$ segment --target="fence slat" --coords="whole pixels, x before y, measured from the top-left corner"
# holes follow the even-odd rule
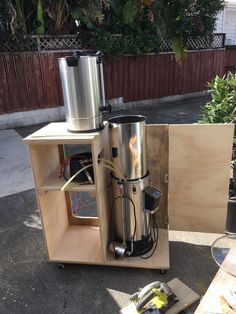
[[[20,105],[22,106],[20,107],[22,111],[30,107],[30,104],[28,100],[28,92],[26,83],[26,79],[24,69],[24,65],[25,61],[24,56],[23,54],[18,54],[13,56],[13,61],[16,73],[16,81],[18,85],[19,96],[21,100]]]
[[[108,56],[104,56],[104,74],[106,99],[119,97],[123,97],[125,102],[136,101],[144,99],[150,99],[199,91],[206,89],[206,83],[212,79],[216,74],[221,75],[228,69],[227,66],[236,68],[236,49],[228,50],[205,50],[188,52],[187,57],[182,64],[176,64],[173,54],[168,53],[140,56],[128,56],[113,58]],[[53,51],[49,52],[7,53],[0,54],[0,114],[29,110],[54,107],[63,105],[63,101],[59,73],[58,58],[74,53],[72,52]]]
[[[11,105],[9,109],[8,107],[6,113],[17,111],[21,111],[21,103],[18,85],[16,73],[15,71],[13,57],[15,55],[6,55],[4,62],[4,64],[6,71],[6,75],[8,84],[9,94],[10,92]]]
[[[24,59],[23,66],[24,64],[24,69],[26,84],[27,91],[28,95],[28,99],[29,107],[32,108],[37,108],[38,103],[39,105],[39,100],[37,96],[37,88],[36,75],[34,65],[33,58],[32,54],[26,54],[24,55]]]
[[[4,58],[0,56],[0,91],[1,99],[0,114],[3,114],[9,112],[7,111],[11,109],[11,101],[8,84],[6,73],[4,65]]]
[[[36,93],[38,102],[38,109],[43,108],[45,108],[47,103],[46,102],[46,97],[44,92],[43,81],[42,73],[41,69],[40,58],[39,60],[40,53],[33,53],[32,56],[32,64],[34,72],[36,89]]]

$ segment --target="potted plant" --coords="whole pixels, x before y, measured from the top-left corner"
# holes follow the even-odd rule
[[[199,123],[236,123],[236,74],[232,74],[231,72],[227,72],[229,73],[222,77],[216,76],[208,85],[211,92],[211,101],[206,104],[202,109],[203,116]],[[227,218],[226,227],[226,232],[230,234],[236,234],[236,130],[235,128],[234,135],[232,156],[231,169],[231,175],[229,189],[229,197]]]

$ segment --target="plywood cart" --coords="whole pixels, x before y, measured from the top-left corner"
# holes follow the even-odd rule
[[[226,214],[229,171],[232,147],[233,125],[146,125],[147,165],[153,185],[159,187],[163,194],[159,210],[156,218],[159,229],[159,236],[158,245],[154,255],[149,259],[145,260],[137,257],[115,259],[108,249],[110,198],[109,172],[98,159],[102,156],[109,159],[109,153],[108,126],[98,133],[77,134],[68,132],[66,128],[66,123],[52,123],[24,139],[28,145],[35,184],[35,188],[41,217],[45,242],[49,261],[56,262],[94,264],[102,265],[159,269],[169,269],[169,255],[168,232],[169,225],[172,229],[211,232],[223,232]],[[57,173],[58,168],[65,158],[63,148],[67,144],[82,145],[87,144],[91,145],[92,158],[95,176],[95,184],[81,185],[70,183],[64,193],[60,191],[65,182]],[[69,191],[89,192],[95,194],[96,198],[98,214],[98,218],[82,217],[76,218],[72,216],[68,194]]]

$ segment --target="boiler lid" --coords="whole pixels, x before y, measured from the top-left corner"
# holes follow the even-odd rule
[[[77,50],[74,52],[74,56],[78,57],[78,58],[82,56],[93,57],[93,56],[96,57],[100,56],[103,54],[99,51],[89,50]]]

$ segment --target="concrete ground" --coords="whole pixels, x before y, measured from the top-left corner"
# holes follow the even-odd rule
[[[0,196],[0,296],[0,313],[50,313],[54,314],[63,313],[73,314],[78,313],[118,313],[119,309],[129,304],[129,296],[139,288],[153,281],[160,280],[167,281],[177,277],[201,295],[205,292],[216,272],[217,268],[210,255],[210,245],[217,235],[196,233],[170,232],[170,257],[171,269],[164,275],[160,275],[159,271],[155,270],[134,269],[81,265],[68,265],[62,270],[58,269],[56,265],[47,261],[43,240],[40,221],[26,148],[21,139],[42,126],[33,126],[31,127],[0,131],[0,181],[1,185]],[[200,117],[200,106],[206,103],[207,98],[203,97],[163,105],[156,108],[140,108],[127,111],[123,110],[117,111],[111,114],[116,115],[125,113],[140,114],[147,116],[147,123],[195,123]],[[186,313],[193,313],[197,305],[193,305]]]

